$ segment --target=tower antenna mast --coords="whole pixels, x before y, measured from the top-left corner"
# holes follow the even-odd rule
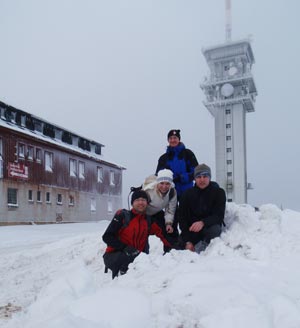
[[[225,12],[226,17],[225,30],[226,36],[225,38],[227,42],[230,42],[231,40],[231,32],[232,28],[231,15],[231,0],[225,0],[226,2],[226,9],[225,7],[226,14]]]

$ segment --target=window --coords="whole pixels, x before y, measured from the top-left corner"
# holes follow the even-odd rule
[[[231,136],[226,136],[226,140],[229,140],[227,141],[231,140]]]
[[[227,153],[231,152],[231,148],[228,148],[226,149]]]
[[[79,168],[78,166],[79,170],[79,178],[84,179],[85,177],[85,163],[80,161],[79,162]]]
[[[42,132],[43,130],[42,123],[39,121],[35,120],[34,123],[34,129],[39,132]]]
[[[90,206],[91,212],[95,212],[96,210],[96,200],[93,198],[91,198],[91,208]]]
[[[227,172],[227,176],[230,177],[232,177],[232,172]]]
[[[53,172],[53,153],[51,153],[47,151],[45,151],[45,170],[51,172]]]
[[[28,146],[27,153],[27,157],[29,160],[33,160],[34,150],[35,149],[31,146]]]
[[[33,191],[32,190],[28,190],[28,200],[29,202],[33,202]]]
[[[40,163],[41,163],[42,159],[42,150],[40,148],[36,148],[36,161]]]
[[[232,164],[232,160],[227,160],[227,164],[229,165]]]
[[[112,201],[110,200],[108,200],[108,212],[111,213],[112,213],[113,209],[112,205]]]
[[[225,110],[225,114],[228,114],[226,115],[231,114],[231,110],[230,109],[227,109]]]
[[[60,204],[61,206],[62,202],[62,194],[57,194],[57,204]]]
[[[38,190],[37,193],[37,202],[42,202],[41,195],[41,191]]]
[[[0,178],[3,178],[3,169],[2,154],[3,151],[2,146],[2,138],[0,138]]]
[[[7,202],[9,206],[18,206],[17,199],[17,189],[13,188],[8,188],[7,193]]]
[[[97,167],[97,182],[103,182],[103,168],[101,167]]]
[[[74,196],[73,195],[69,195],[69,206],[74,206]]]
[[[226,124],[226,128],[228,129],[231,128],[231,124]]]
[[[51,203],[51,196],[50,192],[46,192],[46,203]]]
[[[69,166],[70,176],[75,177],[77,176],[77,171],[76,167],[77,165],[76,160],[72,159],[70,159],[69,164]]]
[[[23,144],[19,144],[18,147],[18,156],[22,158],[26,157],[25,156],[25,145]]]
[[[110,171],[110,185],[113,186],[115,185],[115,178],[114,171]]]

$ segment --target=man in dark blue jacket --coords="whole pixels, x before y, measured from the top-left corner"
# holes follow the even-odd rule
[[[185,147],[181,140],[180,130],[173,129],[169,131],[167,137],[169,145],[167,148],[166,153],[160,156],[156,170],[156,174],[163,169],[170,169],[173,173],[173,181],[175,185],[176,190],[178,199],[180,199],[181,194],[187,189],[193,186],[193,177],[194,169],[198,164],[196,157],[193,152]]]
[[[173,180],[177,194],[177,200],[180,201],[180,198],[184,191],[193,186],[193,179],[194,169],[198,164],[196,157],[191,150],[186,148],[184,144],[181,141],[180,129],[173,129],[168,132],[167,137],[169,145],[165,153],[160,156],[156,170],[156,175],[160,170],[165,169],[170,169],[173,173]],[[179,234],[177,226],[179,219],[178,207],[176,210],[172,228],[174,231],[172,237],[177,239]]]
[[[216,182],[211,181],[211,169],[205,164],[201,164],[195,167],[194,173],[195,185],[191,188],[185,191],[181,198],[179,207],[180,209],[180,216],[179,223],[181,231],[181,239],[183,242],[183,248],[189,250],[198,252],[203,251],[213,238],[220,236],[222,224],[224,219],[226,199],[225,192]]]

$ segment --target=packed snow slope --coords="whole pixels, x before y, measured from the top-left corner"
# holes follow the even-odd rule
[[[205,252],[199,255],[188,251],[173,251],[163,256],[162,244],[155,236],[150,239],[150,255],[141,254],[130,267],[128,273],[113,280],[110,273],[105,274],[102,257],[105,247],[101,237],[109,221],[94,223],[0,227],[0,327],[15,328],[149,328],[157,327],[180,328],[300,328],[300,213],[289,210],[282,211],[274,205],[264,205],[256,212],[252,207],[227,204],[226,215],[226,226],[220,238],[214,239]]]

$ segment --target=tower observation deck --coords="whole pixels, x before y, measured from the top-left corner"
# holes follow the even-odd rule
[[[202,50],[210,70],[210,75],[204,79],[201,88],[204,92],[207,100],[203,103],[215,119],[215,137],[216,159],[216,180],[226,192],[228,202],[232,201],[239,204],[243,203],[247,203],[247,190],[251,188],[251,184],[247,182],[246,132],[246,113],[255,111],[255,100],[257,93],[255,84],[251,71],[254,61],[254,57],[249,39],[237,41],[228,41],[223,44],[204,49]]]

